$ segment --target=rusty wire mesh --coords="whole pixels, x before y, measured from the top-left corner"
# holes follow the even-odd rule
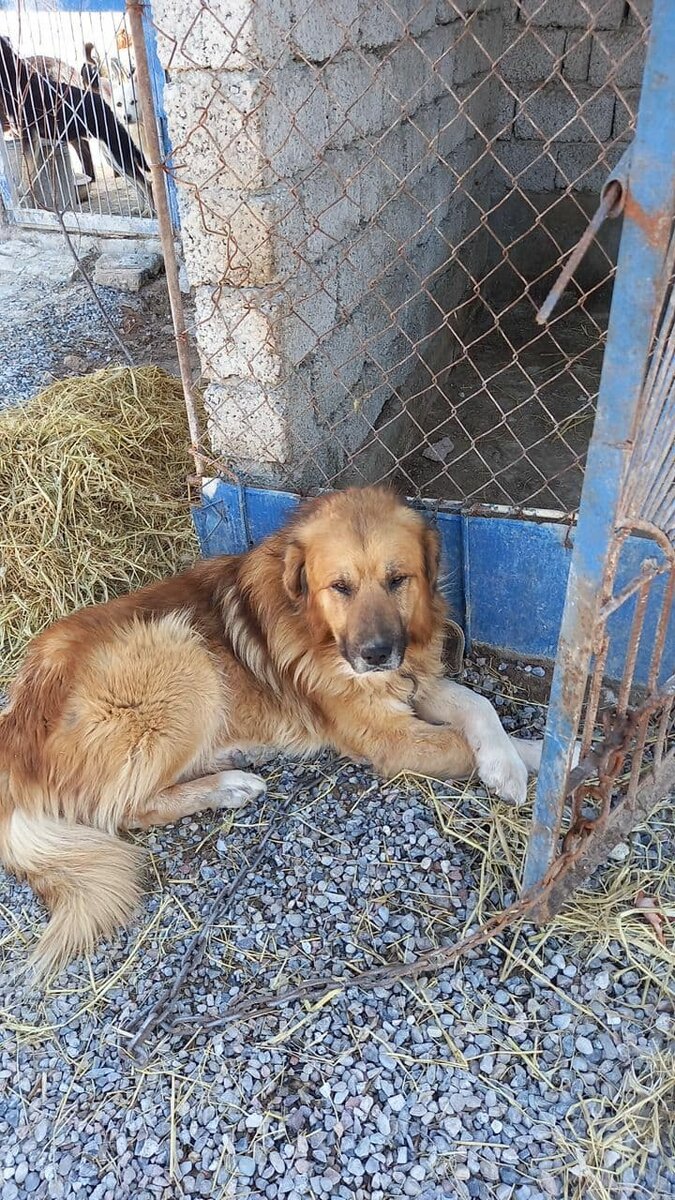
[[[156,0],[152,10],[160,58],[167,75],[165,101],[172,141],[171,173],[178,190],[187,275],[194,289],[197,338],[205,380],[210,452],[240,476],[301,491],[351,482],[392,481],[413,497],[572,511],[577,506],[594,413],[618,238],[617,221],[602,231],[546,327],[536,325],[535,312],[598,202],[599,189],[632,136],[648,29],[645,5],[614,0],[312,0],[266,0],[230,8],[211,0],[188,0],[178,11],[169,0]]]

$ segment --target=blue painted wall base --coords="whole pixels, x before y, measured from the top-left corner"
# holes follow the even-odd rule
[[[574,531],[561,524],[498,516],[477,516],[455,511],[434,514],[443,543],[442,588],[456,620],[462,625],[468,646],[474,641],[506,655],[552,662],[555,657],[562,618],[574,536]],[[201,504],[192,511],[203,555],[239,554],[280,527],[299,501],[297,497],[288,493],[251,487],[241,488],[218,479],[205,482]],[[612,638],[607,667],[608,678],[621,678],[634,603],[624,604],[610,623]],[[626,541],[616,582],[619,588],[634,578],[643,559],[658,557],[653,542],[634,537]],[[662,592],[657,583],[653,590],[635,676],[637,683],[646,683],[650,646]],[[675,617],[673,613],[663,662],[666,675],[675,661]]]

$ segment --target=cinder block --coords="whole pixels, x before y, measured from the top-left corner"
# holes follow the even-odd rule
[[[504,0],[438,0],[437,7],[437,23],[448,23],[453,20],[470,18],[475,14],[483,14],[494,11],[501,12],[503,18]]]
[[[593,37],[589,71],[589,82],[599,86],[609,81],[621,88],[637,88],[641,86],[646,50],[640,27],[634,24],[629,30],[617,32],[606,31]]]
[[[494,161],[497,166],[495,173],[495,184],[498,191],[515,187],[525,190],[540,191],[549,191],[553,189],[556,176],[556,162],[550,153],[544,152],[540,142],[498,141],[493,148]]]
[[[566,34],[563,29],[539,27],[525,27],[515,25],[505,30],[506,48],[499,61],[498,72],[501,77],[510,82],[544,82],[559,73],[565,49]]]
[[[269,171],[262,154],[261,139],[263,94],[259,83],[254,77],[243,74],[219,74],[196,71],[182,72],[165,88],[165,105],[172,144],[174,171],[177,183],[195,194],[199,190],[217,181],[220,187],[231,190],[263,187],[269,179]]]
[[[326,119],[329,126],[332,146],[343,146],[363,137],[380,131],[385,124],[384,113],[384,75],[385,65],[376,57],[347,53],[340,56],[323,70],[328,101],[326,112]]]
[[[409,0],[360,0],[359,23],[359,44],[366,49],[377,48],[399,41],[405,35],[409,10]]]
[[[364,149],[355,151],[358,163],[358,179],[360,187],[359,205],[363,222],[366,223],[381,212],[383,208],[395,193],[406,176],[408,169],[406,130],[402,122],[364,144]]]
[[[339,313],[343,315],[352,312],[363,303],[364,297],[370,293],[376,280],[375,289],[379,293],[382,286],[382,278],[395,260],[398,252],[398,246],[391,228],[393,210],[398,198],[393,198],[370,224],[363,227],[346,252],[342,250],[334,255]]]
[[[343,157],[345,151],[329,151],[315,169],[298,184],[295,190],[298,196],[307,232],[304,249],[308,257],[313,260],[320,258],[339,243],[352,231],[357,228],[361,220],[359,180],[350,177],[349,170],[350,163],[346,163]]]
[[[591,27],[595,29],[618,29],[622,21],[624,10],[624,0],[520,0],[519,9],[519,17],[520,21],[544,26],[587,29]]]
[[[161,252],[126,247],[121,250],[107,250],[100,255],[95,264],[93,278],[97,285],[128,293],[140,292],[141,287],[164,270],[164,262]]]
[[[359,9],[358,0],[315,0],[311,5],[305,0],[291,0],[291,11],[292,21],[289,41],[293,56],[313,62],[322,62],[343,50],[353,48],[358,44],[359,28]]]
[[[263,154],[269,160],[272,182],[283,181],[297,172],[311,166],[324,151],[329,135],[329,102],[328,83],[318,71],[306,65],[293,63],[277,71],[268,72],[260,86],[264,93],[263,111],[261,121]]]
[[[624,140],[630,140],[634,134],[639,105],[640,93],[639,89],[625,89],[616,97],[615,112],[613,128],[613,137]]]
[[[284,389],[267,388],[257,380],[233,378],[210,383],[206,390],[204,399],[209,437],[214,452],[234,461],[249,460],[254,462],[285,464],[289,462],[292,454],[288,418],[288,398]]]
[[[264,385],[278,384],[282,374],[282,362],[279,336],[280,322],[285,301],[281,300],[277,289],[212,288],[198,287],[195,291],[195,330],[202,360],[208,364],[209,377],[222,382],[231,376],[253,379]]]
[[[501,52],[503,32],[502,24],[498,12],[480,13],[464,26],[460,37],[456,39],[454,46],[454,64],[452,83],[455,88],[479,76],[493,71],[495,63]]]
[[[283,255],[276,246],[281,218],[279,208],[273,199],[231,193],[215,185],[201,191],[198,204],[192,199],[181,204],[181,234],[187,272],[193,287],[208,284],[224,284],[235,287],[258,287],[271,283],[280,276]],[[285,250],[287,243],[284,238],[281,250]]]
[[[338,324],[337,309],[337,285],[336,271],[331,262],[324,262],[306,268],[289,287],[284,312],[279,322],[280,342],[286,364],[295,367],[315,351],[322,341]]]
[[[465,0],[437,0],[436,7],[436,22],[439,24],[450,24],[458,20],[467,15],[468,6]]]
[[[363,371],[365,356],[364,347],[367,335],[364,322],[360,314],[355,313],[348,318],[342,319],[340,324],[324,341],[313,357],[311,364],[313,395],[325,398],[328,419],[332,419],[338,411],[351,411],[351,391],[358,381]]]
[[[553,140],[557,142],[587,142],[596,140],[604,142],[610,139],[614,114],[614,92],[595,93],[592,89],[579,87],[576,95],[572,95],[562,85],[554,84],[533,92],[519,104],[516,115],[515,130],[517,138],[524,139]]]
[[[157,49],[162,66],[174,76],[178,72],[199,68],[217,71],[237,71],[270,67],[290,57],[288,38],[291,28],[291,0],[226,0],[178,0],[153,0],[152,17],[157,34]]]
[[[628,0],[627,7],[626,24],[637,24],[645,28],[649,26],[651,20],[652,8],[652,0]]]
[[[433,29],[436,23],[436,16],[437,4],[436,0],[408,0],[407,30],[410,36],[417,37],[427,31]]]
[[[510,87],[498,80],[495,83],[494,121],[493,125],[496,136],[502,138],[510,138],[513,134],[513,126],[515,118],[517,98]]]
[[[415,179],[433,169],[438,160],[439,105],[442,101],[436,100],[431,104],[419,109],[408,122],[404,123],[404,131],[406,147],[405,154],[406,169],[405,174],[407,184],[410,185]]]
[[[573,82],[585,82],[588,78],[592,41],[592,34],[587,30],[579,30],[575,29],[569,31],[566,35],[565,54],[562,74],[564,78]]]
[[[600,148],[578,144],[567,144],[556,147],[555,154],[557,169],[554,186],[558,190],[564,190],[569,187],[576,192],[590,192],[598,196],[609,174],[618,161],[623,147],[617,146],[608,147],[601,152]]]
[[[384,95],[383,125],[412,116],[419,108],[431,102],[445,90],[451,78],[451,53],[447,56],[449,37],[448,27],[442,27],[422,37],[418,42],[406,39],[394,48],[382,64]]]

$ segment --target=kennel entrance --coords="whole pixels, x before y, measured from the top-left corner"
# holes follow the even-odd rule
[[[445,592],[470,644],[555,665],[545,758],[536,803],[528,881],[542,878],[557,844],[563,801],[574,783],[573,823],[582,821],[587,778],[570,784],[570,751],[587,697],[584,770],[598,769],[601,824],[616,810],[618,771],[629,770],[632,804],[647,775],[665,789],[673,774],[670,680],[675,662],[672,608],[672,381],[669,375],[672,254],[667,241],[674,208],[673,123],[661,118],[674,110],[675,5],[663,0],[653,8],[607,0],[528,3],[320,5],[287,20],[279,4],[252,4],[236,29],[196,0],[180,22],[157,4],[160,52],[173,71],[167,106],[190,234],[183,248],[197,306],[194,330],[204,371],[207,438],[195,447],[203,495],[195,515],[205,553],[240,551],[276,527],[301,494],[351,483],[392,482],[437,519],[446,552]],[[599,206],[603,187],[621,162],[624,170],[624,217],[595,222],[587,249],[551,311],[541,314],[547,295]],[[615,712],[598,724],[603,679],[617,682]]]
[[[157,232],[157,221],[144,160],[147,142],[139,112],[133,52],[122,0],[68,0],[57,5],[39,3],[28,7],[16,0],[0,11],[0,35],[5,41],[0,73],[0,114],[3,120],[0,147],[0,194],[11,222],[23,226],[69,230],[89,233],[149,235]],[[169,150],[163,107],[164,74],[157,59],[151,28],[146,39],[153,83],[154,105],[164,151]]]

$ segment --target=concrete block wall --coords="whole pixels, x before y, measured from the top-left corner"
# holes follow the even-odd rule
[[[179,194],[186,269],[196,300],[196,334],[206,380],[210,438],[215,448],[250,477],[304,488],[328,483],[368,437],[385,403],[395,393],[413,399],[454,356],[462,339],[462,322],[499,245],[485,213],[513,185],[546,193],[574,185],[598,186],[593,171],[601,145],[627,139],[641,72],[641,13],[615,0],[313,0],[152,0],[160,57],[169,77],[165,100]],[[593,34],[588,34],[588,6],[598,8]],[[615,74],[607,87],[608,62]]]
[[[179,192],[186,269],[196,300],[196,334],[206,378],[210,431],[214,447],[255,475],[306,486],[325,482],[367,435],[390,392],[405,385],[424,362],[432,371],[439,338],[447,342],[446,315],[464,299],[487,248],[478,209],[456,198],[486,187],[490,164],[484,148],[495,102],[488,67],[499,50],[502,19],[497,2],[485,4],[475,18],[481,40],[466,35],[461,4],[432,0],[300,0],[155,0],[153,7],[160,57],[169,77],[165,98]]]
[[[631,139],[638,107],[650,12],[649,0],[521,0],[504,8],[502,54],[498,65],[501,93],[498,137],[494,146],[493,209],[488,226],[495,236],[493,260],[502,259],[491,277],[489,295],[504,304],[523,291],[523,281],[533,282],[533,296],[538,303],[549,287],[560,260],[581,234],[597,202],[599,190]],[[618,239],[616,224],[609,223],[574,276],[583,289],[607,292]]]
[[[509,190],[515,181],[524,190],[545,191],[568,189],[596,194],[629,140],[637,109],[645,54],[645,28],[649,18],[648,6],[642,2],[637,6],[616,0],[522,0],[506,9],[503,30],[503,53],[498,70],[510,97],[503,99],[503,124],[494,154],[503,169],[502,188]]]

